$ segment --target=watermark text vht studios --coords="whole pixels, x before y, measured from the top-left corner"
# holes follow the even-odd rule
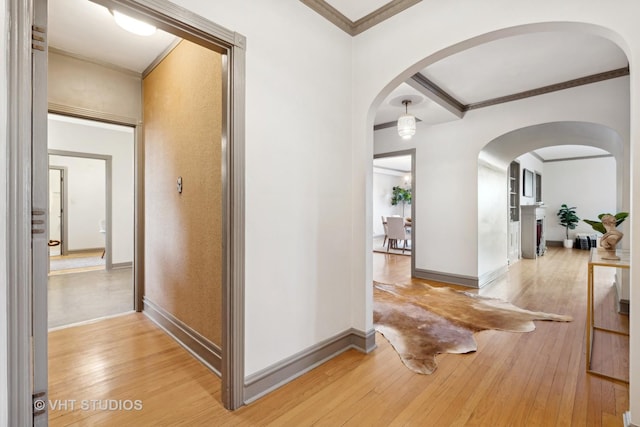
[[[121,399],[84,399],[80,400],[74,399],[58,399],[54,400],[38,399],[34,401],[34,409],[41,410],[47,408],[51,411],[72,411],[76,410],[87,411],[140,411],[144,408],[142,400]]]

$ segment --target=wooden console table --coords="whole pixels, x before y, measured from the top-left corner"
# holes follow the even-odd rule
[[[610,260],[601,258],[607,254],[595,248],[590,249],[590,256],[588,264],[588,304],[587,317],[586,368],[587,372],[605,378],[629,384],[629,380],[611,376],[595,371],[591,369],[591,362],[593,342],[594,338],[593,334],[595,330],[629,337],[629,333],[597,326],[594,320],[594,266],[630,269],[630,254],[628,250],[616,250],[616,254],[621,260]]]

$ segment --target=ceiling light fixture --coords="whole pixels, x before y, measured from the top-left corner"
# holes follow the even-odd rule
[[[398,134],[405,140],[411,139],[411,138],[416,132],[416,118],[408,113],[408,105],[411,104],[411,100],[406,100],[406,99],[401,102],[405,107],[405,114],[401,115],[398,119],[397,124]]]
[[[142,36],[150,36],[156,32],[156,27],[146,23],[130,17],[117,11],[111,11],[115,21],[120,27],[134,34]]]

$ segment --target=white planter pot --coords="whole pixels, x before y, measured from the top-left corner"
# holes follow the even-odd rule
[[[573,248],[574,242],[574,240],[570,239],[565,239],[563,244],[565,248]]]

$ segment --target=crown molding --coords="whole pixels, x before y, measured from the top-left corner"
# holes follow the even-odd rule
[[[570,157],[554,159],[547,159],[549,160],[542,159],[543,163],[560,162],[569,161],[582,160],[586,160],[604,158],[613,158],[614,156],[610,154],[603,154],[601,155],[580,156],[578,157]]]
[[[350,35],[355,36],[414,5],[423,0],[393,0],[356,21],[352,21],[324,0],[299,0],[304,4]]]

